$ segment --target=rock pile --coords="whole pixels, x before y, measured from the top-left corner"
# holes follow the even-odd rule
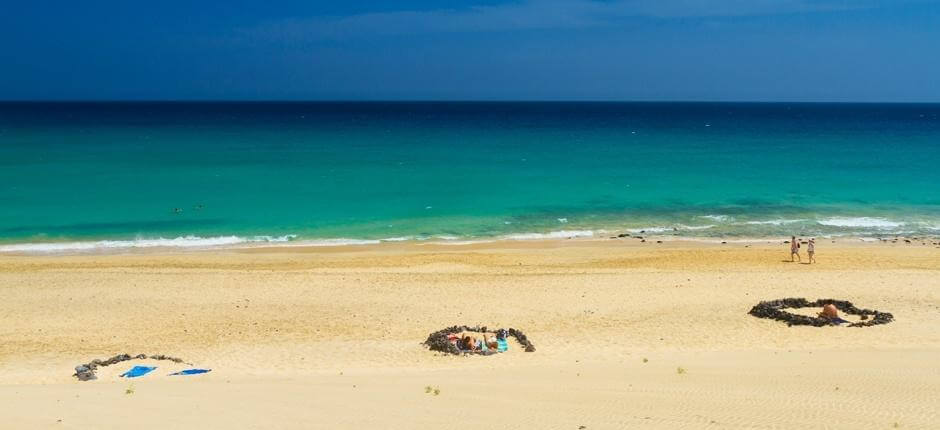
[[[859,315],[863,321],[849,324],[848,327],[864,327],[888,323],[893,321],[893,314],[867,309],[859,309],[848,301],[829,299],[821,299],[811,302],[803,298],[786,298],[770,301],[763,301],[754,306],[748,314],[761,318],[767,318],[786,322],[788,326],[799,325],[810,325],[818,327],[835,324],[829,319],[818,317],[799,315],[784,311],[785,308],[822,307],[831,304],[841,311],[847,314]]]
[[[464,325],[460,327],[456,325],[431,333],[428,337],[424,344],[431,350],[457,355],[465,354],[470,352],[461,350],[448,340],[448,335],[468,331],[484,333],[488,331],[487,326],[478,326],[472,327]],[[522,331],[512,328],[507,329],[498,329],[496,332],[504,337],[507,335],[515,338],[524,348],[525,352],[535,352],[535,347]]]
[[[136,359],[166,360],[178,363],[192,364],[186,363],[181,359],[160,354],[154,355],[139,354],[134,356],[127,354],[119,354],[105,360],[95,359],[88,363],[82,364],[75,367],[75,374],[72,375],[76,377],[81,381],[85,381],[97,379],[95,372],[97,368],[107,366],[121,362]]]

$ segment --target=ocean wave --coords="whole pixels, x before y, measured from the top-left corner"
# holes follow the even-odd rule
[[[937,224],[925,222],[919,222],[916,224],[927,230],[936,231],[940,231],[940,224]]]
[[[563,238],[586,237],[594,237],[594,231],[588,230],[575,230],[569,231],[563,230],[561,231],[554,231],[547,233],[529,233],[513,234],[502,236],[502,239],[513,240],[535,240],[542,239]]]
[[[164,238],[125,240],[111,240],[89,241],[33,243],[25,243],[5,245],[0,245],[0,252],[48,253],[105,250],[111,250],[166,247],[173,248],[198,248],[228,246],[251,243],[285,243],[294,239],[297,235],[286,235],[282,236],[256,236],[252,237],[226,236],[209,237],[185,236],[170,239]]]
[[[752,221],[748,221],[743,224],[750,225],[777,225],[777,226],[781,225],[797,223],[802,222],[807,220],[804,219],[772,219],[774,220]]]
[[[677,227],[681,230],[704,230],[713,228],[717,227],[715,225],[711,225],[691,226],[679,224]]]
[[[870,228],[877,229],[891,229],[903,226],[904,223],[893,221],[883,218],[861,217],[836,217],[817,221],[818,224],[829,226],[838,227]]]
[[[383,240],[365,239],[334,238],[332,239],[305,240],[296,242],[296,246],[306,246],[317,247],[336,246],[363,245],[369,245],[380,244]]]
[[[721,222],[732,221],[734,220],[734,218],[730,216],[726,215],[704,215],[699,218],[703,218]]]
[[[408,236],[404,237],[392,237],[388,238],[380,239],[381,242],[402,242],[412,240],[421,240],[419,239],[411,236]]]
[[[625,230],[631,233],[661,233],[669,231],[673,231],[673,228],[669,227],[645,227],[643,228],[639,228],[627,229]]]
[[[448,241],[438,242],[437,241],[425,243],[421,243],[418,245],[445,245],[449,246],[464,245],[470,245],[486,243],[490,243],[495,242],[492,240],[452,240]]]

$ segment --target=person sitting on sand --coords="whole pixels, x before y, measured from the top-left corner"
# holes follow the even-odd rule
[[[488,349],[493,350],[498,350],[498,343],[496,335],[489,333],[484,333],[484,341]]]
[[[463,350],[470,351],[475,351],[480,349],[477,339],[471,336],[467,335],[462,339],[462,343],[461,345]]]
[[[808,254],[809,260],[809,264],[811,264],[815,262],[815,256],[814,258],[815,250],[815,243],[814,238],[810,238],[808,242],[807,252]]]
[[[795,236],[791,236],[791,242],[790,240],[791,250],[791,262],[795,261],[794,260],[794,256],[796,257],[797,261],[801,261],[801,256],[800,258],[799,250],[800,246],[799,241],[796,240]]]
[[[832,320],[840,319],[838,313],[838,309],[832,304],[827,304],[823,306],[822,312],[818,314],[819,317],[827,319]]]

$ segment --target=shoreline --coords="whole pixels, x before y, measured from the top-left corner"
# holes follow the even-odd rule
[[[270,240],[242,240],[236,236],[224,236],[205,238],[192,236],[164,239],[39,242],[0,244],[0,256],[86,255],[155,254],[181,252],[221,252],[225,251],[282,249],[306,249],[310,248],[337,249],[359,248],[364,249],[401,246],[456,247],[521,243],[587,242],[666,243],[693,244],[781,244],[790,239],[785,236],[725,237],[669,235],[642,232],[628,233],[601,231],[556,231],[548,233],[533,233],[483,238],[417,238],[355,239],[340,238],[330,239],[295,239],[289,235]],[[809,237],[814,237],[823,243],[857,244],[898,243],[940,246],[940,235],[907,235],[887,234],[868,236],[849,235],[843,236],[796,236],[804,241]]]

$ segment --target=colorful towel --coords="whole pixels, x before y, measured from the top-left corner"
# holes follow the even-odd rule
[[[156,367],[142,366],[134,366],[133,368],[126,372],[120,375],[120,377],[134,378],[142,376],[147,374],[156,369]]]
[[[508,344],[507,339],[503,338],[501,339],[497,339],[498,348],[497,349],[498,352],[504,352],[508,350]]]
[[[181,375],[189,375],[207,373],[211,371],[211,369],[186,369],[179,372],[171,373],[170,376]]]

